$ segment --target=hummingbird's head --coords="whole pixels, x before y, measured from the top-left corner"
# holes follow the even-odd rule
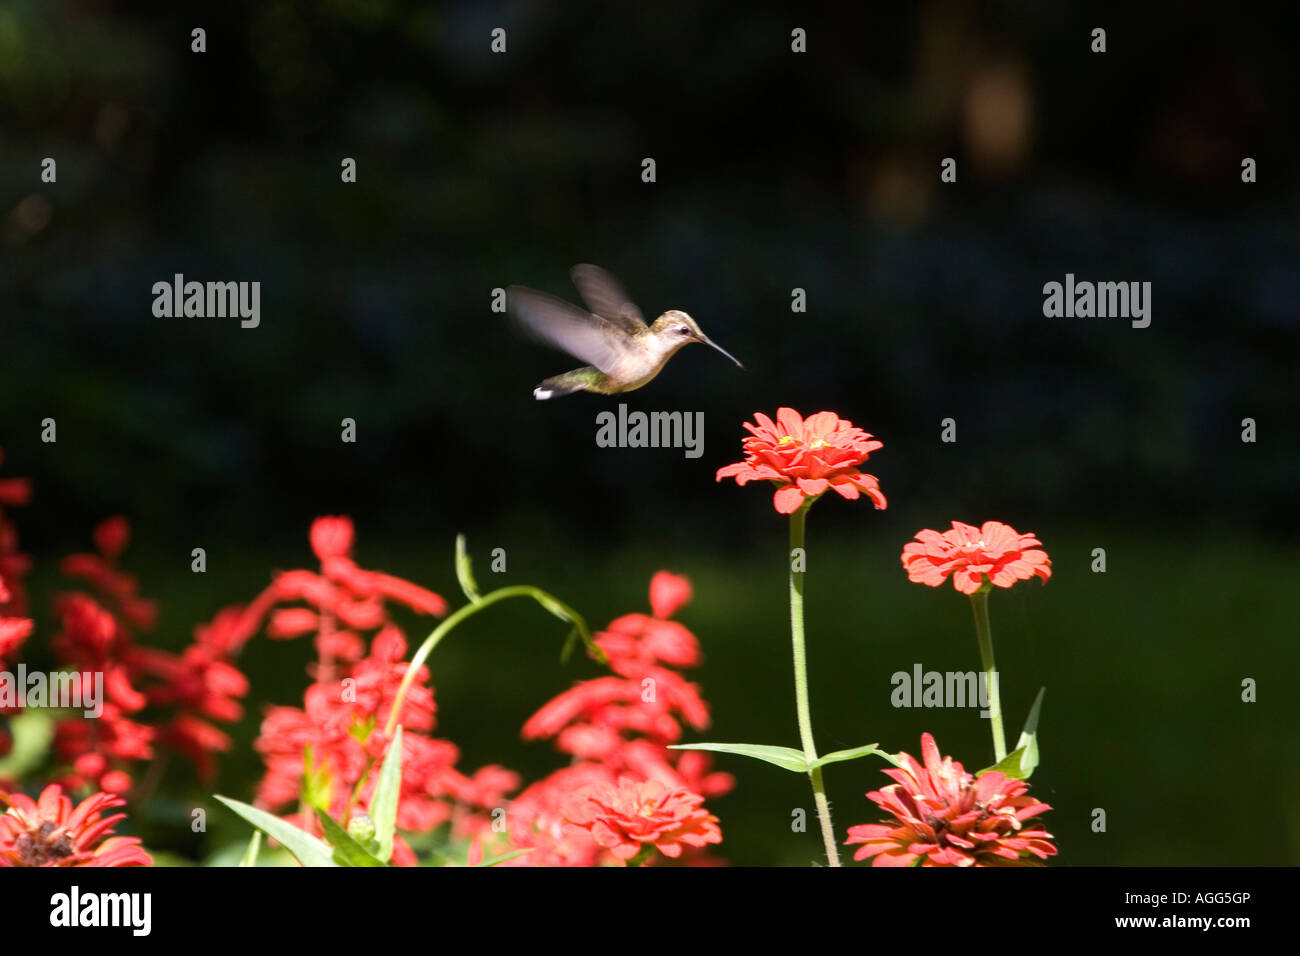
[[[681,310],[671,310],[662,314],[652,325],[650,329],[656,340],[663,343],[668,351],[674,351],[683,345],[695,342],[706,344],[717,350],[741,367],[741,363],[705,335],[691,316]]]

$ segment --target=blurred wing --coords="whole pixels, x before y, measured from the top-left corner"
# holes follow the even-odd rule
[[[519,326],[531,337],[568,353],[608,374],[625,350],[622,344],[623,334],[608,320],[584,311],[573,305],[550,295],[520,286],[510,286],[507,290],[508,310]]]
[[[580,264],[571,269],[571,278],[589,309],[595,314],[611,321],[629,333],[643,331],[646,327],[641,311],[618,282],[611,274],[597,266],[588,264]]]

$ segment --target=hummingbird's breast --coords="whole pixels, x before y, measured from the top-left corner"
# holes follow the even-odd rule
[[[664,350],[651,337],[647,336],[633,342],[624,354],[616,361],[608,374],[609,378],[621,384],[621,391],[629,391],[645,385],[658,374],[678,346]]]

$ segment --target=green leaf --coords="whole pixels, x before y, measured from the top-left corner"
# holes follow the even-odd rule
[[[1021,739],[1015,741],[1015,749],[1025,751],[1021,759],[1022,780],[1027,780],[1039,764],[1039,710],[1043,709],[1043,695],[1048,692],[1048,688],[1039,687],[1039,696],[1034,698],[1034,705],[1030,710],[1030,716],[1024,724],[1024,729],[1021,733]]]
[[[282,844],[303,866],[322,867],[337,866],[330,847],[310,834],[267,812],[236,800],[214,795],[216,799],[245,820]]]
[[[402,729],[399,724],[385,757],[371,805],[371,815],[375,825],[375,835],[379,845],[378,858],[385,863],[392,857],[396,817],[400,792],[401,778]]]
[[[566,664],[571,656],[574,650],[580,642],[580,634],[575,626],[569,633],[561,650],[560,659],[560,664]]]
[[[301,785],[301,790],[304,801],[310,806],[327,808],[332,801],[331,778],[328,762],[323,762],[319,769],[314,768],[313,747],[309,743],[304,749],[304,772]]]
[[[536,848],[531,847],[517,850],[471,865],[475,867],[489,867],[523,855],[532,852]]]
[[[833,752],[820,757],[813,763],[815,767],[835,762],[847,761],[874,754],[879,754],[887,759],[891,756],[879,750],[876,743],[856,748]]]
[[[1016,749],[995,765],[980,771],[977,776],[992,771],[1000,771],[1013,778],[1028,780],[1039,763],[1039,752],[1036,733],[1045,687],[1039,691],[1018,741]]]
[[[531,596],[545,609],[554,616],[573,625],[573,630],[566,638],[566,647],[562,652],[562,662],[567,656],[567,646],[573,639],[573,634],[576,633],[594,659],[602,665],[608,664],[607,655],[594,641],[584,618],[573,609],[546,592],[536,588],[529,588]]]
[[[674,745],[668,749],[698,750],[737,754],[755,758],[794,772],[805,773],[810,770],[803,752],[791,748],[763,745],[712,743],[699,743],[688,745]]]
[[[317,808],[315,813],[323,828],[327,839],[335,849],[334,860],[342,866],[357,867],[381,867],[387,865],[370,853],[358,842],[337,822],[326,813]]]
[[[240,867],[256,867],[262,840],[262,831],[255,828],[246,851],[239,864]]]
[[[27,710],[14,716],[9,723],[12,742],[10,753],[0,761],[0,776],[19,780],[44,761],[55,731],[55,718],[52,713]]]
[[[1021,765],[1025,752],[1025,748],[1018,748],[1005,756],[1002,761],[978,771],[977,777],[990,772],[1000,772],[1018,779],[1023,779]]]
[[[1042,703],[1046,688],[1042,687],[1037,695],[1017,744],[1017,749],[1027,748],[1027,757],[1030,762],[1027,768],[1026,777],[1035,769],[1039,761],[1039,755],[1037,743],[1037,727]]]
[[[463,592],[471,603],[479,603],[482,598],[472,572],[472,563],[466,549],[466,538],[462,533],[456,537],[455,566],[457,577]]]

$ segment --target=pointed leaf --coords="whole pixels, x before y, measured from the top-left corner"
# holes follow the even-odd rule
[[[1039,753],[1037,741],[1037,727],[1042,703],[1046,687],[1042,687],[1037,695],[1017,744],[1017,749],[1024,749],[1025,753],[1021,762],[1021,768],[1024,773],[1022,779],[1028,779],[1039,763]]]
[[[1024,729],[1018,741],[1016,749],[995,765],[978,772],[977,777],[991,771],[998,771],[1017,779],[1028,780],[1040,761],[1036,732],[1045,686],[1039,692],[1032,707]]]
[[[579,643],[581,639],[578,631],[575,626],[569,633],[561,650],[560,659],[560,664],[566,664]]]
[[[386,755],[371,803],[371,815],[375,825],[375,837],[379,845],[378,858],[385,863],[391,858],[401,783],[402,727],[398,725]]]
[[[803,752],[791,748],[765,745],[714,743],[698,743],[689,745],[674,745],[668,749],[699,750],[743,755],[758,759],[794,772],[804,773],[810,770]]]
[[[877,743],[856,748],[838,751],[821,756],[814,762],[814,766],[822,766],[826,764],[857,759],[861,757],[876,754],[889,759],[889,755],[878,749]]]
[[[289,823],[265,811],[245,803],[214,794],[216,799],[245,820],[282,844],[303,866],[322,867],[337,866],[333,858],[333,851],[327,844]]]
[[[387,865],[371,854],[344,829],[341,825],[322,810],[316,808],[315,813],[323,828],[327,839],[335,849],[334,859],[339,865],[353,867],[379,867]]]
[[[530,847],[513,851],[490,859],[481,861],[470,865],[474,867],[489,867],[526,854],[532,852],[535,848]]]
[[[1000,772],[1009,777],[1020,779],[1024,779],[1022,767],[1022,761],[1025,755],[1025,748],[1021,747],[1007,754],[1002,760],[991,766],[978,771],[977,777],[990,772]]]
[[[574,610],[548,593],[537,588],[529,588],[531,595],[541,606],[554,616],[573,625],[573,630],[566,638],[566,649],[575,632],[586,647],[590,655],[599,663],[603,665],[608,664],[608,659],[605,653],[594,641],[584,618]],[[567,650],[562,650],[562,662],[567,655]]]
[[[262,831],[255,828],[246,851],[239,864],[240,867],[256,867],[262,839]]]

